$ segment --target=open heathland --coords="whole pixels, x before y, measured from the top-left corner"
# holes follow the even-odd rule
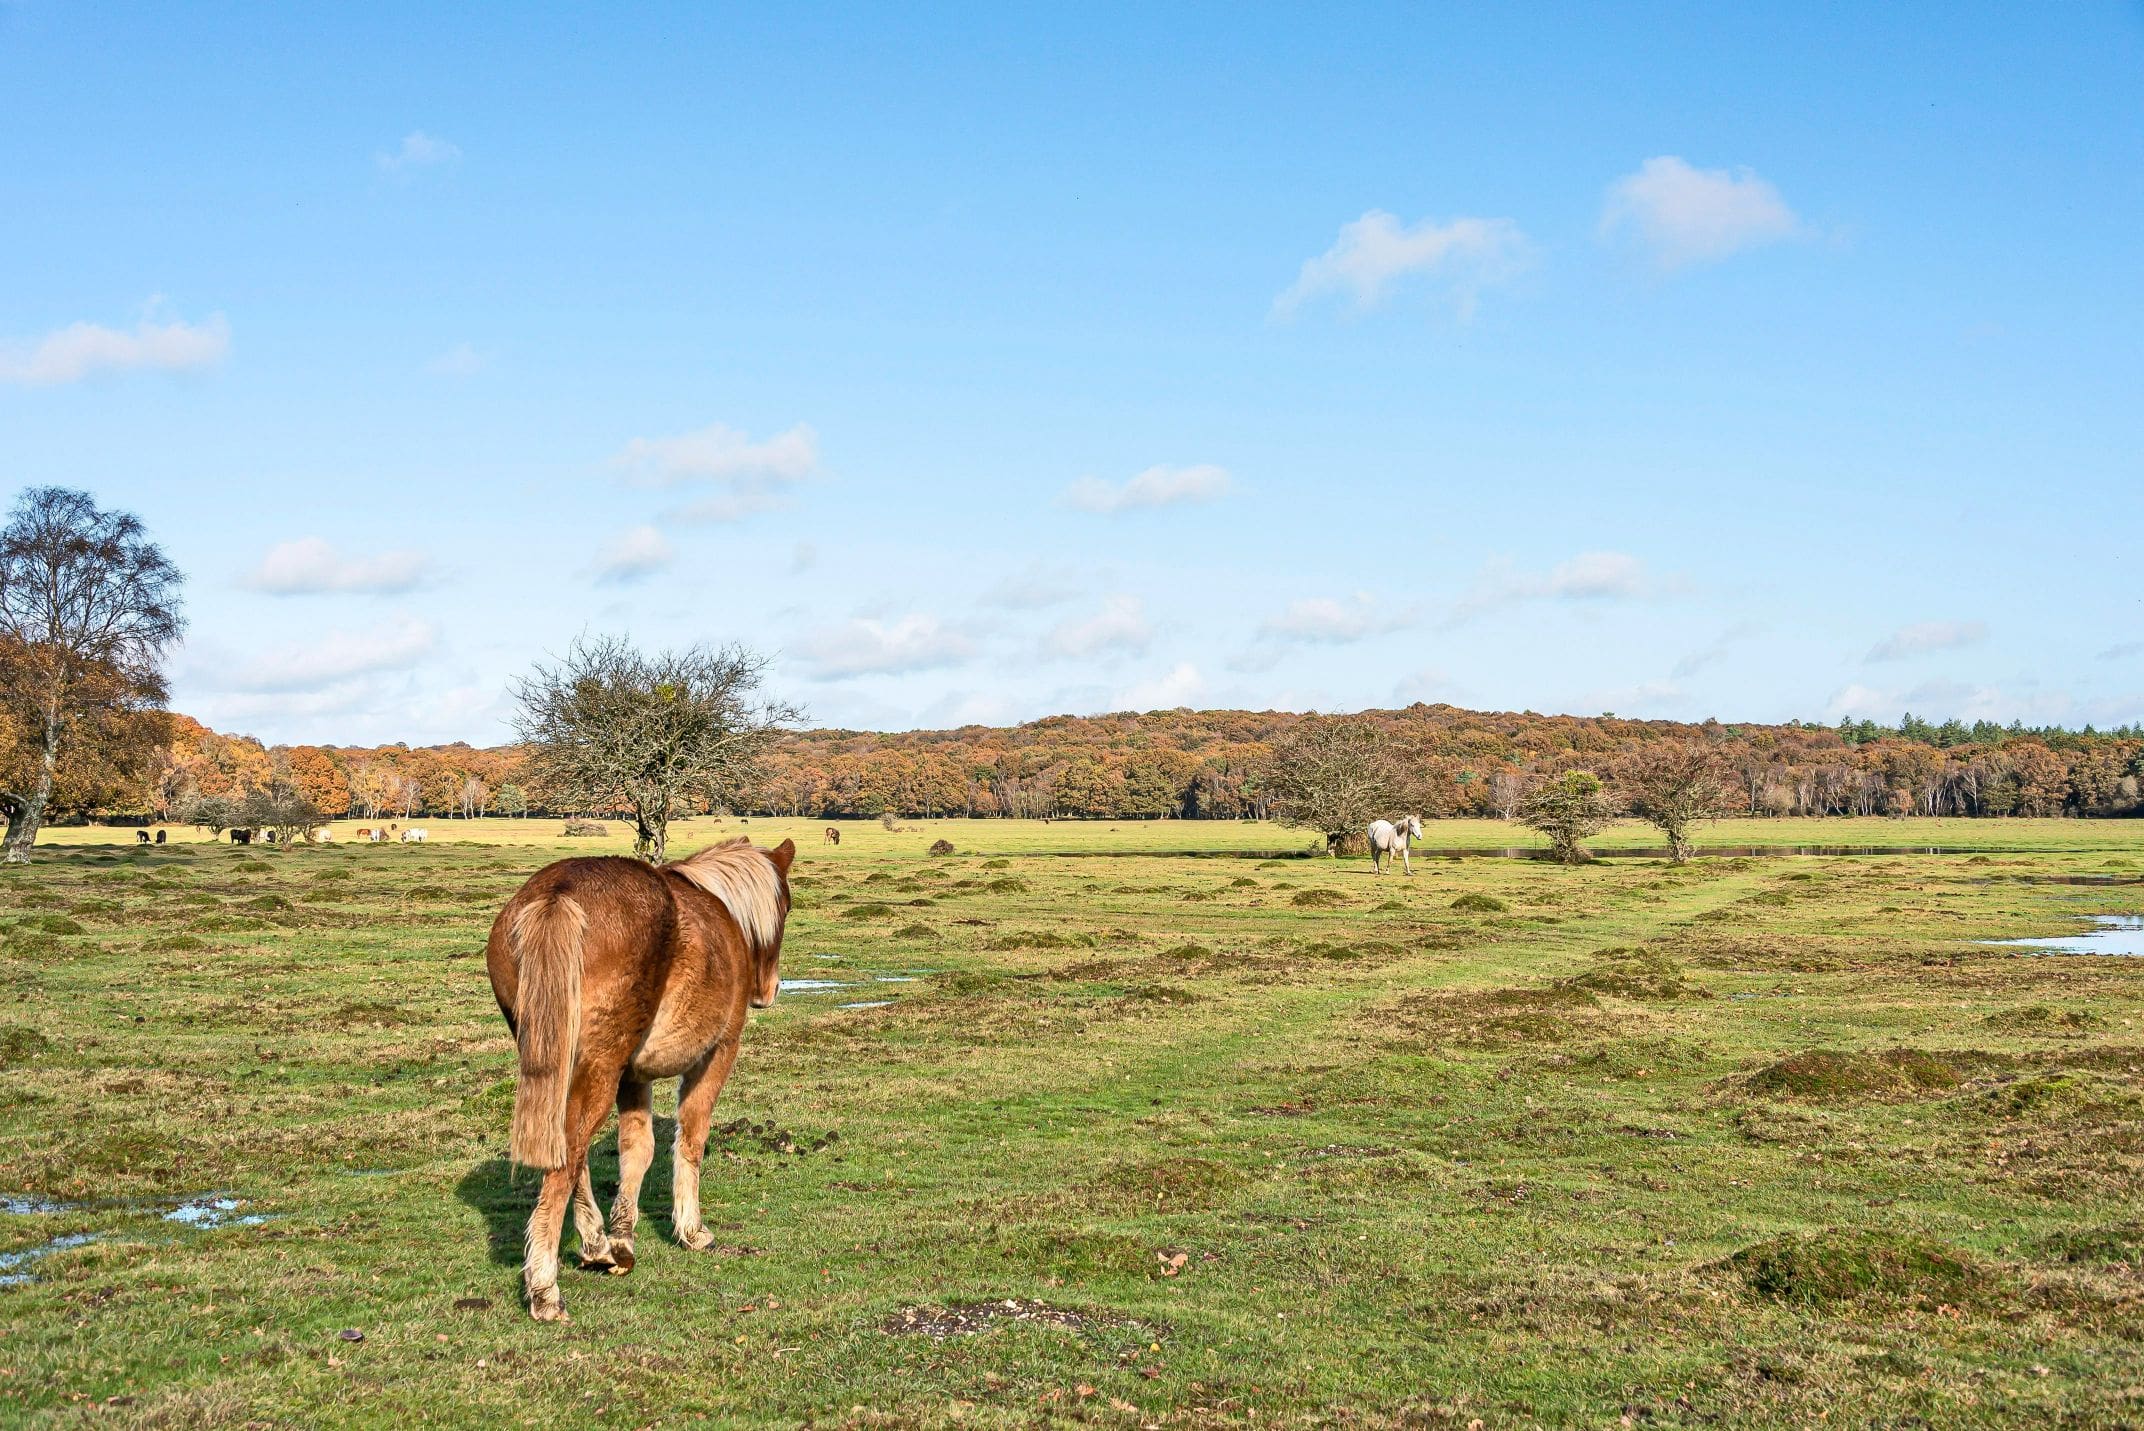
[[[1414,877],[1304,855],[1304,833],[1240,822],[908,822],[899,827],[758,819],[672,827],[675,852],[733,833],[800,844],[780,1003],[755,1017],[717,1117],[704,1192],[712,1249],[668,1242],[668,1156],[650,1173],[639,1264],[629,1277],[574,1276],[561,1279],[571,1323],[534,1325],[519,1305],[520,1238],[536,1181],[504,1163],[513,1056],[479,958],[491,915],[548,858],[622,851],[626,836],[562,839],[557,821],[425,821],[428,843],[274,849],[54,829],[32,866],[0,870],[0,1423],[121,1426],[799,1423],[1205,1425],[1276,1419],[1370,1425],[2127,1424],[2144,1419],[2144,963],[1982,941],[2066,934],[2144,907],[2144,821],[1727,821],[1699,838],[1730,846],[1882,846],[1881,853],[1552,863],[1417,855]],[[1433,822],[1427,846],[1479,852],[1540,841],[1499,822]],[[1658,848],[1650,830],[1622,825],[1596,845]],[[594,1172],[605,1198],[616,1158],[606,1131]]]

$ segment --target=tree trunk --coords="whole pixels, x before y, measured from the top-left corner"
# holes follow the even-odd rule
[[[56,709],[48,709],[36,785],[25,795],[0,796],[8,816],[4,840],[0,840],[0,863],[28,864],[52,790],[56,773],[59,727]]]

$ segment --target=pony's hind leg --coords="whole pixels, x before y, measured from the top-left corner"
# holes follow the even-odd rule
[[[714,1049],[709,1058],[682,1078],[674,1154],[673,1189],[673,1230],[680,1244],[696,1251],[713,1245],[713,1236],[702,1224],[700,1202],[700,1174],[715,1101],[738,1055],[735,1042]]]
[[[546,1170],[536,1206],[528,1225],[524,1267],[524,1285],[531,1315],[538,1321],[567,1320],[557,1285],[559,1266],[558,1250],[567,1208],[587,1178],[588,1146],[606,1114],[615,1080],[607,1081],[582,1067],[575,1070],[566,1112],[566,1160],[560,1167]]]
[[[615,1248],[608,1237],[602,1212],[595,1197],[590,1167],[584,1158],[572,1202],[574,1218],[580,1242],[579,1263],[584,1270],[604,1270],[616,1273],[630,1270],[630,1253],[623,1267],[617,1265]]]
[[[608,1228],[614,1273],[628,1273],[634,1265],[634,1241],[639,1213],[638,1203],[643,1178],[652,1163],[655,1149],[651,1104],[651,1084],[628,1078],[621,1083],[618,1096],[619,1185]]]

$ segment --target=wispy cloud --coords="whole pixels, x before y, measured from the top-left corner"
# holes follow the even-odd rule
[[[1987,720],[2004,723],[2019,719],[2035,724],[2064,722],[2076,708],[2068,693],[2060,691],[2015,690],[1994,685],[1935,680],[1904,688],[1882,688],[1852,682],[1834,694],[1827,706],[1827,717],[1834,721],[1845,718],[1892,722],[1910,710],[1928,719]]]
[[[1404,226],[1394,214],[1373,209],[1342,227],[1329,250],[1304,262],[1296,280],[1274,300],[1274,315],[1287,318],[1308,302],[1335,295],[1348,297],[1358,312],[1379,306],[1403,280],[1437,281],[1465,315],[1470,314],[1481,288],[1520,273],[1530,260],[1533,247],[1519,227],[1510,219],[1461,217],[1441,225],[1428,219]]]
[[[1874,644],[1863,659],[1871,663],[1894,661],[1932,653],[1978,645],[1986,640],[1989,627],[1982,621],[1934,621],[1907,625]]]
[[[1080,594],[1080,584],[1068,569],[1037,563],[999,579],[983,592],[979,599],[984,606],[1007,610],[1039,610],[1061,604]]]
[[[1599,226],[1604,240],[1628,232],[1664,271],[1717,261],[1742,250],[1799,236],[1803,226],[1775,187],[1747,168],[1699,170],[1678,156],[1656,156],[1611,184]]]
[[[1211,501],[1231,491],[1231,480],[1226,470],[1213,464],[1186,466],[1155,465],[1146,469],[1118,485],[1093,476],[1082,476],[1064,491],[1063,502],[1076,510],[1105,515],[1189,503]]]
[[[607,544],[597,556],[594,577],[600,584],[625,584],[643,579],[669,566],[675,558],[674,548],[657,528],[648,523],[627,530]]]
[[[1450,628],[1497,609],[1539,600],[1580,603],[1637,598],[1660,594],[1668,585],[1650,575],[1641,559],[1612,550],[1577,554],[1544,574],[1519,571],[1508,562],[1491,563],[1479,574],[1472,589],[1453,608],[1442,623]]]
[[[1047,655],[1063,658],[1079,658],[1132,654],[1145,651],[1151,643],[1152,631],[1139,598],[1130,594],[1109,597],[1100,611],[1088,617],[1071,619],[1059,624],[1044,638],[1043,649]]]
[[[328,541],[315,535],[273,545],[245,581],[253,589],[277,595],[336,593],[399,594],[421,585],[430,575],[430,562],[422,552],[407,549],[386,551],[363,556],[338,552]]]
[[[2144,641],[2132,641],[2113,645],[2097,653],[2097,660],[2112,661],[2128,659],[2144,655]]]
[[[296,644],[263,653],[217,683],[221,689],[255,693],[315,691],[357,678],[414,666],[435,650],[438,636],[429,622],[402,616],[375,627],[358,630],[330,630]]]
[[[674,521],[728,523],[782,507],[787,504],[789,489],[813,475],[819,463],[818,438],[811,427],[802,423],[757,442],[746,433],[719,422],[676,436],[633,438],[611,460],[611,466],[635,482],[664,489],[696,485],[714,489],[705,495],[682,503],[663,514]]]
[[[1420,618],[1415,607],[1385,603],[1368,592],[1357,592],[1350,598],[1318,597],[1299,599],[1261,623],[1252,645],[1228,662],[1230,669],[1242,672],[1262,672],[1276,667],[1290,646],[1341,646],[1409,627]]]
[[[399,146],[391,151],[379,151],[375,156],[378,167],[386,173],[401,173],[416,169],[446,165],[458,161],[462,156],[462,150],[453,143],[427,134],[420,130],[413,130],[403,138]]]
[[[859,675],[905,673],[958,665],[974,656],[974,645],[967,637],[928,614],[913,613],[889,619],[860,617],[806,634],[797,648],[806,675],[815,680],[830,680]]]
[[[467,378],[484,371],[491,363],[491,355],[477,349],[469,342],[460,342],[435,355],[425,363],[425,372],[434,376],[453,378]]]
[[[0,382],[29,386],[52,386],[77,382],[100,375],[136,371],[185,372],[202,370],[220,364],[230,352],[230,329],[221,312],[197,324],[160,316],[155,302],[131,331],[78,321],[30,341],[0,344]]]
[[[1736,645],[1761,632],[1762,628],[1758,623],[1745,621],[1730,626],[1711,642],[1679,659],[1672,669],[1671,675],[1678,680],[1692,676],[1726,658]]]

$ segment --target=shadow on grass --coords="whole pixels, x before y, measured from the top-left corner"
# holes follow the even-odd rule
[[[543,1175],[535,1171],[514,1168],[506,1158],[490,1158],[476,1164],[456,1185],[457,1197],[485,1220],[491,1263],[502,1267],[522,1265],[526,1224],[534,1208]],[[675,1134],[674,1119],[655,1119],[656,1156],[643,1180],[640,1197],[642,1237],[654,1231],[670,1237],[671,1171],[669,1153]],[[617,1188],[618,1164],[615,1132],[601,1136],[591,1150],[591,1174],[597,1198],[607,1218]],[[578,1244],[569,1208],[563,1238],[562,1265],[572,1266],[571,1251]]]

